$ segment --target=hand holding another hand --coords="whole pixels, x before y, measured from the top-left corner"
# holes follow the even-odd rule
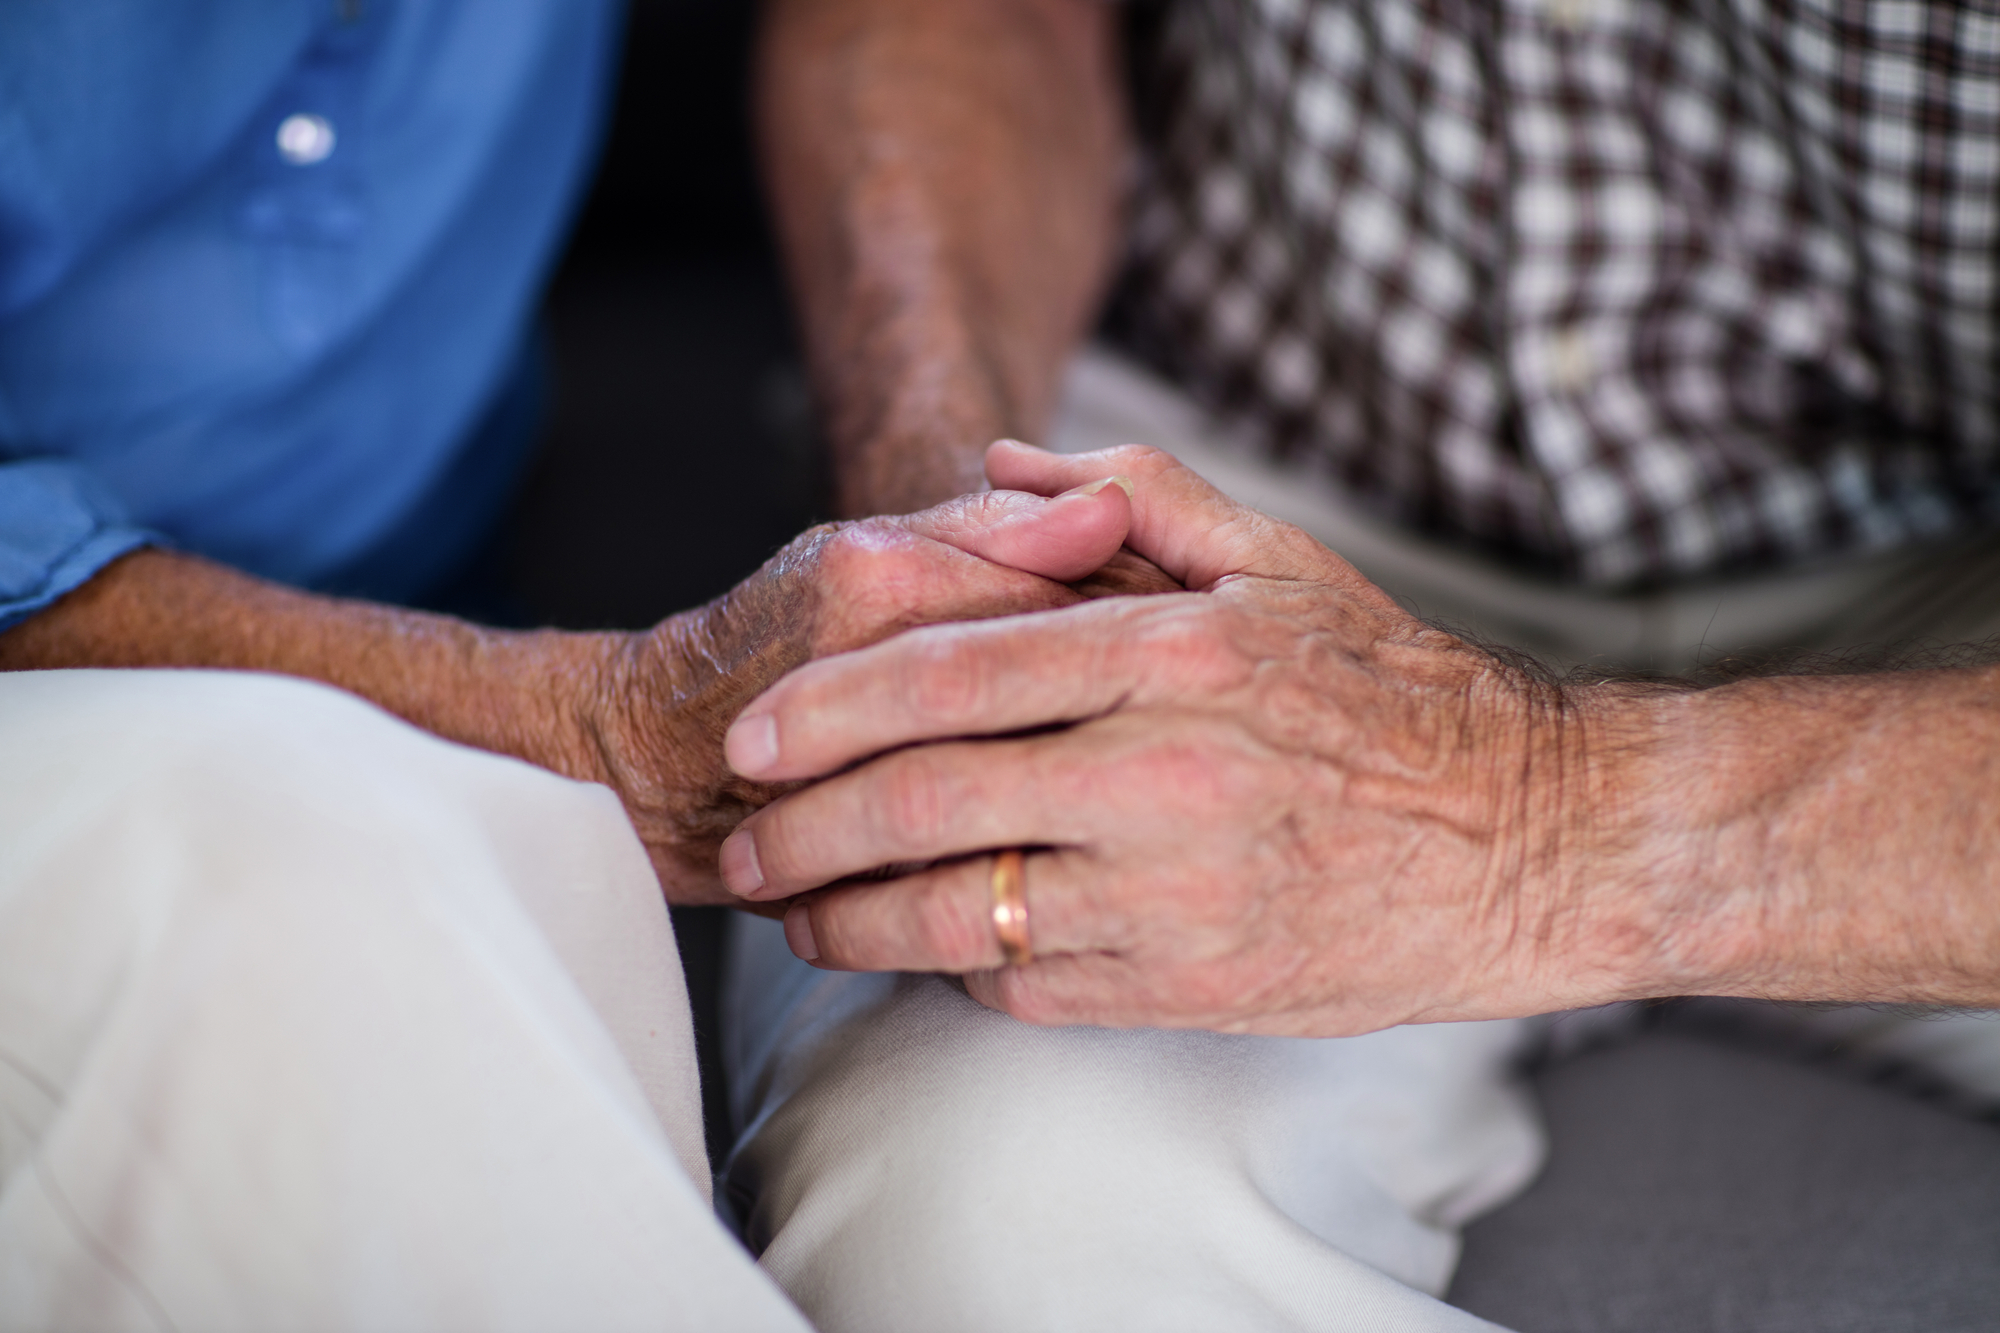
[[[639,633],[499,630],[432,613],[287,589],[186,553],[143,549],[114,563],[54,608],[0,635],[0,670],[78,667],[183,667],[280,672],[344,688],[437,735],[611,787],[619,795],[672,902],[730,901],[715,870],[721,838],[780,789],[733,775],[720,758],[723,733],[742,705],[788,670],[812,658],[866,646],[914,625],[1069,605],[1093,592],[1085,578],[1118,579],[1121,589],[1161,578],[1120,548],[1130,518],[1126,490],[1094,477],[1066,497],[1000,492],[966,496],[909,516],[827,525],[802,535],[726,596]]]
[[[1612,768],[1588,762],[1604,697],[1563,693],[1416,619],[1305,534],[1231,502],[1164,454],[1135,447],[1069,458],[998,444],[987,463],[994,484],[1047,493],[1115,470],[1137,481],[1128,544],[1193,591],[1071,605],[999,621],[935,626],[800,668],[751,705],[729,730],[727,754],[737,772],[766,783],[821,779],[768,805],[725,843],[721,865],[730,888],[757,902],[807,893],[786,917],[794,948],[827,967],[961,972],[978,998],[1033,1022],[1168,1025],[1329,1036],[1409,1021],[1537,1012],[1619,995],[1648,945],[1611,911],[1616,884],[1569,873],[1576,864],[1610,869],[1582,812],[1618,802]],[[1035,962],[1003,969],[990,915],[988,850],[1025,846]],[[850,876],[913,862],[928,867],[883,883],[851,883]]]
[[[733,775],[721,761],[721,734],[744,704],[786,672],[814,658],[867,646],[916,625],[1072,605],[1086,595],[1064,585],[1097,573],[1119,550],[1130,517],[1126,492],[1100,476],[1055,499],[1005,490],[966,496],[914,515],[826,525],[801,535],[744,583],[706,606],[671,617],[647,633],[570,639],[591,644],[576,673],[574,750],[564,770],[604,781],[620,794],[673,902],[736,901],[723,891],[715,873],[717,848],[730,830],[785,787]]]

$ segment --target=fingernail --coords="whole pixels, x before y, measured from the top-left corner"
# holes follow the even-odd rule
[[[748,896],[762,889],[765,885],[755,845],[754,834],[747,829],[738,829],[725,840],[720,850],[719,869],[727,888],[740,896]]]
[[[731,727],[725,739],[725,756],[731,768],[742,776],[755,777],[775,766],[779,758],[778,728],[774,714],[764,714],[740,718]]]
[[[1071,489],[1056,497],[1058,499],[1074,496],[1091,496],[1100,492],[1107,486],[1117,484],[1130,498],[1134,493],[1134,485],[1128,477],[1121,475],[1115,475]]]
[[[785,935],[788,945],[797,957],[810,963],[819,957],[819,951],[814,937],[808,905],[802,902],[794,905],[785,915],[783,925]]]

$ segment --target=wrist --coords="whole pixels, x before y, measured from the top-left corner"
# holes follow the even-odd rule
[[[587,650],[595,658],[577,706],[592,779],[617,792],[671,902],[733,902],[721,886],[716,866],[720,842],[756,807],[749,784],[731,774],[721,758],[721,734],[746,698],[747,679],[759,674],[754,663],[735,659],[732,646],[715,632],[718,603],[675,615],[644,633],[607,636]]]
[[[1628,890],[1633,934],[1645,940],[1633,989],[1638,996],[1754,994],[1770,968],[1770,944],[1786,927],[1776,918],[1768,840],[1777,793],[1746,764],[1744,750],[1758,731],[1759,700],[1725,690],[1664,692],[1635,702],[1632,731],[1643,739],[1628,752],[1620,817],[1620,876]]]
[[[1680,926],[1665,956],[1684,980],[1678,993],[1740,995],[1785,1000],[1993,1005],[1996,995],[1995,958],[2000,939],[1991,905],[1995,839],[1991,798],[2000,728],[1989,714],[1992,683],[1970,672],[1908,672],[1869,675],[1764,678],[1690,695],[1667,718],[1654,796],[1656,860],[1675,873],[1655,893]]]
[[[1909,917],[1926,890],[1866,868],[1885,832],[1865,827],[1843,793],[1873,789],[1864,804],[1879,810],[1891,799],[1852,740],[1879,724],[1898,687],[1892,679],[1761,678],[1703,691],[1640,688],[1606,715],[1591,748],[1609,777],[1589,815],[1598,834],[1585,880],[1605,885],[1605,937],[1628,940],[1625,996],[1719,995],[1834,1000],[1916,998],[1905,984],[1928,976],[1924,924]]]
[[[1679,689],[1643,684],[1532,685],[1521,825],[1530,832],[1523,852],[1521,896],[1530,906],[1525,933],[1527,982],[1546,1010],[1577,1008],[1623,1000],[1706,992],[1719,961],[1707,924],[1689,910],[1705,846],[1696,812],[1681,797],[1692,744],[1687,704],[1699,696]]]
[[[495,632],[466,627],[474,637],[449,695],[451,715],[430,728],[488,750],[508,754],[573,779],[605,785],[617,795],[670,901],[728,900],[719,892],[714,859],[721,840],[752,807],[728,790],[733,780],[721,764],[718,714],[732,664],[716,661],[707,625],[712,607],[680,614],[641,633]]]
[[[495,632],[467,626],[472,641],[460,655],[463,668],[442,702],[452,711],[425,724],[431,729],[494,752],[507,754],[577,780],[617,785],[602,741],[603,719],[616,695],[618,666],[633,636],[620,633],[581,633],[551,630]]]
[[[992,322],[992,316],[953,308],[879,332],[868,356],[824,357],[815,371],[833,458],[835,515],[845,519],[914,512],[960,495],[984,490],[983,452],[995,439],[1036,435],[1050,408],[1055,374],[1064,359],[1059,351],[1048,357],[1049,366],[1008,366],[971,331]],[[845,328],[831,343],[842,348],[869,343],[862,330]]]

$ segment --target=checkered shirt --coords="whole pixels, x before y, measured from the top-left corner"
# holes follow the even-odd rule
[[[1992,4],[1913,0],[1171,0],[1138,57],[1146,164],[1134,206],[1127,311],[1142,347],[1282,455],[1316,461],[1383,515],[1488,547],[1593,587],[1656,583],[1940,537],[2000,521],[2000,11]]]

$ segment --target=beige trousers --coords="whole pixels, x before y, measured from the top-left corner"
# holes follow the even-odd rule
[[[670,926],[650,864],[611,792],[429,737],[338,691],[283,678],[222,673],[113,671],[0,674],[0,1329],[28,1330],[803,1330],[805,1323],[712,1216],[688,1007]]]
[[[723,1179],[764,1265],[823,1330],[1091,1330],[1346,1330],[1375,1333],[1491,1327],[1440,1302],[1456,1261],[1458,1228],[1530,1180],[1544,1152],[1538,1120],[1510,1073],[1510,1058],[1532,1042],[1570,1043],[1627,1017],[1621,1009],[1530,1020],[1406,1027],[1358,1038],[1320,1041],[1170,1032],[1032,1028],[980,1007],[947,978],[833,975],[796,962],[773,923],[743,919],[735,932],[725,998],[725,1053],[741,1135]],[[1920,631],[1967,633],[2000,608],[2000,572],[1986,549],[1869,560],[1735,585],[1623,600],[1535,585],[1383,527],[1308,472],[1278,473],[1252,460],[1174,391],[1126,362],[1092,351],[1075,365],[1053,445],[1071,453],[1134,440],[1168,448],[1230,493],[1311,531],[1416,608],[1558,661],[1680,670],[1702,649],[1866,641],[1921,605]],[[2000,1103],[2000,1022],[1981,1014],[1919,1022],[1870,1010],[1765,1009],[1756,1020],[1839,1039],[1856,1055],[1921,1063],[1986,1103]],[[1978,589],[1970,607],[1952,589]]]

